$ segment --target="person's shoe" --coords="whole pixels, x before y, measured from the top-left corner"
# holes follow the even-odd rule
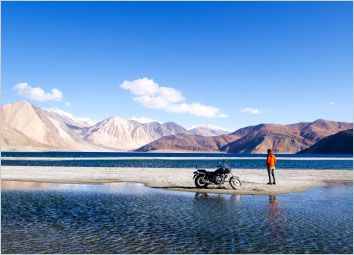
[[[277,183],[274,181],[273,184],[274,185]]]
[[[270,185],[273,183],[269,182],[266,184]]]

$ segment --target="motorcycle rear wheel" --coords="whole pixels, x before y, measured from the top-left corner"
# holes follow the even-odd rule
[[[204,176],[200,175],[198,175],[195,179],[195,184],[197,188],[206,188],[208,184],[201,181],[204,180]]]
[[[230,184],[232,188],[236,190],[237,189],[239,189],[242,185],[240,179],[237,177],[231,177],[230,180]]]

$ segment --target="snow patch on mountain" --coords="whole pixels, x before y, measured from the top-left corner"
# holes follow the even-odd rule
[[[233,130],[230,130],[220,127],[210,124],[206,124],[208,125],[196,125],[190,126],[185,129],[190,130],[197,128],[205,128],[213,130],[219,130],[227,132],[231,132]]]
[[[93,126],[95,124],[91,119],[83,117],[79,118],[80,117],[76,117],[72,114],[64,111],[57,108],[45,108],[43,109],[49,112],[54,113],[55,113],[59,115],[70,119],[85,125]]]
[[[138,118],[134,116],[129,120],[133,120],[141,123],[144,123],[157,122],[161,124],[161,122],[157,120],[152,119],[144,117],[142,117]]]

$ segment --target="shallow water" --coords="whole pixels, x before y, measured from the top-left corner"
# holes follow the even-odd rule
[[[332,183],[323,187],[311,189],[306,192],[273,196],[230,195],[170,191],[149,188],[138,184],[116,184],[94,185],[45,184],[10,182],[2,182],[2,253],[353,253],[353,190],[352,183]]]

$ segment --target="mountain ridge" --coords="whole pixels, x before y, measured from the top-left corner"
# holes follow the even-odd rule
[[[18,150],[32,148],[36,145],[41,148],[49,148],[55,150],[94,151],[126,151],[133,150],[160,138],[164,136],[183,133],[188,134],[188,130],[174,122],[168,122],[161,124],[158,122],[151,122],[143,123],[133,120],[126,120],[116,116],[112,116],[93,125],[85,118],[77,118],[71,114],[56,108],[50,108],[42,109],[24,100],[9,104],[1,106],[2,117],[1,117],[2,123],[6,124],[6,131],[3,135],[4,144],[3,149]],[[14,148],[11,144],[11,139],[17,144],[19,148]],[[204,130],[204,135],[214,135],[214,133],[208,133]],[[17,143],[21,139],[25,140],[25,144]],[[201,133],[196,132],[197,136]]]
[[[1,110],[3,150],[35,150],[39,149],[48,150],[95,151],[190,151],[244,153],[264,153],[267,148],[271,148],[277,153],[296,153],[309,147],[325,137],[353,127],[353,123],[331,121],[320,119],[310,122],[301,122],[287,125],[275,124],[260,124],[241,128],[233,132],[217,133],[217,129],[211,129],[201,126],[189,130],[173,122],[167,122],[162,124],[158,122],[151,122],[143,123],[133,120],[126,120],[116,116],[111,117],[91,125],[80,118],[76,118],[72,114],[55,110],[42,109],[24,100],[1,106]]]
[[[349,129],[347,130],[341,131],[333,135],[327,136],[320,140],[310,147],[299,152],[297,153],[300,154],[353,154],[353,129]]]
[[[270,148],[276,153],[295,153],[307,148],[326,136],[331,135],[345,129],[352,127],[352,123],[330,121],[321,119],[319,119],[312,122],[301,122],[287,125],[275,124],[262,124],[241,128],[229,134],[235,139],[223,145],[217,150],[221,152],[234,153],[266,153],[267,149]],[[188,150],[191,144],[201,144],[200,138],[189,137],[189,141],[184,145],[180,137],[173,136],[171,137],[163,137],[136,150],[139,151],[168,151]],[[180,141],[177,148],[170,141],[174,139],[179,139]],[[210,151],[205,147],[203,147],[203,151],[207,152],[214,152],[216,147],[212,146]],[[207,143],[211,141],[204,141]]]

